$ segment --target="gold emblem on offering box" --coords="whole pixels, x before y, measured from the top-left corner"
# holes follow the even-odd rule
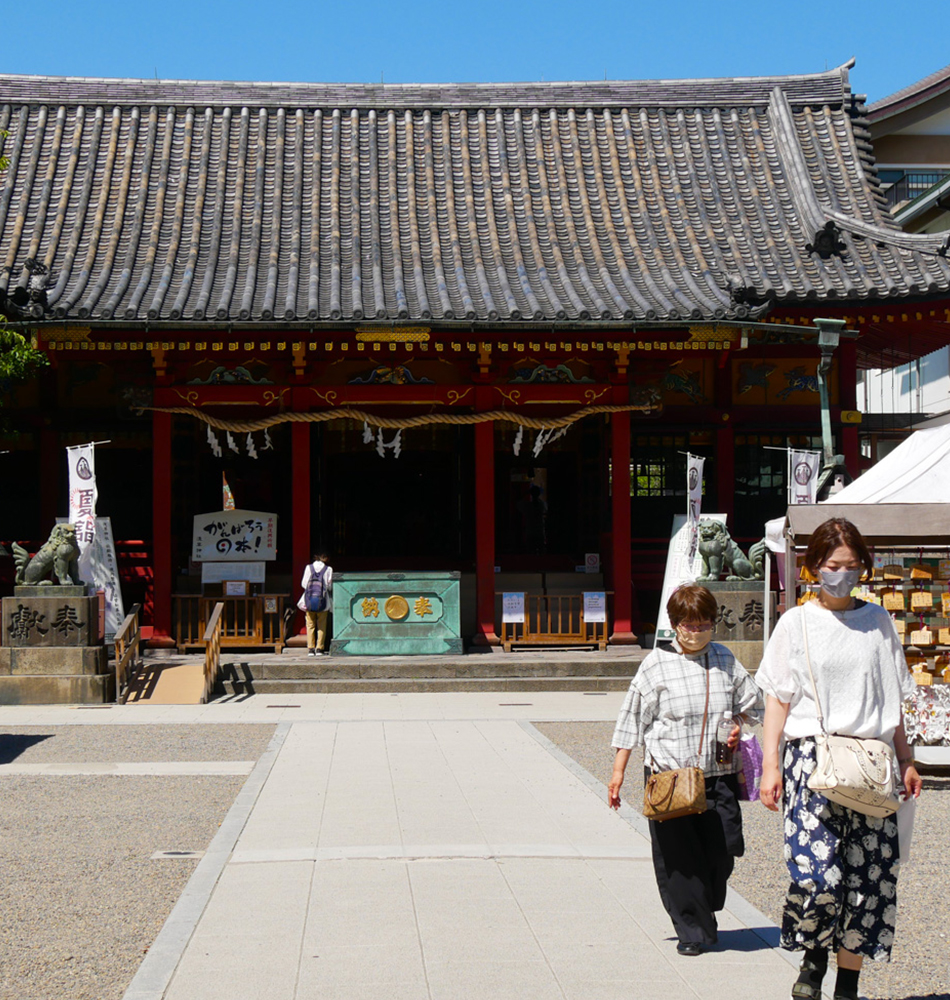
[[[910,637],[911,644],[917,646],[928,646],[933,644],[933,634],[929,629],[925,628],[911,632]]]
[[[911,567],[910,579],[933,580],[933,568],[924,564],[918,564]]]
[[[904,568],[899,564],[888,564],[883,567],[882,572],[883,579],[888,580],[902,580],[904,577]]]
[[[421,596],[414,601],[414,612],[418,617],[422,617],[433,614],[432,604],[428,598]]]
[[[933,597],[930,591],[923,590],[921,591],[915,591],[911,593],[910,605],[911,610],[924,609],[928,609],[933,607]]]
[[[905,610],[905,599],[902,591],[894,589],[890,589],[882,591],[882,604],[885,609],[891,611]]]
[[[409,613],[409,605],[407,600],[400,595],[393,595],[387,599],[384,605],[384,609],[387,616],[394,621],[401,621],[407,617]]]
[[[366,598],[361,603],[361,610],[364,618],[371,617],[377,618],[379,615],[379,608],[377,600],[374,598]]]

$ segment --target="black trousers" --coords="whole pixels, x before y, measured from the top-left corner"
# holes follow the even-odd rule
[[[653,863],[661,900],[672,921],[678,940],[710,946],[719,940],[715,912],[724,908],[728,879],[733,870],[735,858],[744,854],[741,810],[738,798],[738,782],[734,775],[706,778],[706,812],[662,822],[650,822]]]

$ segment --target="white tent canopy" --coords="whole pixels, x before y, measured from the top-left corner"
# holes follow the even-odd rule
[[[851,504],[950,503],[950,424],[915,431],[892,452],[849,485],[823,502],[836,505]]]

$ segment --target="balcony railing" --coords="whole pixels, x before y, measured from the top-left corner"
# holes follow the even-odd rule
[[[918,172],[907,172],[898,180],[891,184],[884,193],[890,207],[915,199],[948,176],[948,171],[938,171]]]

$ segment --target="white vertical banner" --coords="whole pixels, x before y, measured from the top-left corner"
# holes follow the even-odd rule
[[[789,449],[789,505],[808,504],[815,504],[817,500],[816,491],[821,465],[822,453],[817,451]]]
[[[96,512],[97,492],[95,468],[95,444],[89,444],[67,447],[67,459],[69,475],[69,501],[68,522],[74,526],[80,551],[78,565],[80,578],[87,583],[93,583],[92,562],[96,532]]]
[[[687,497],[688,501],[687,514],[687,522],[689,533],[689,548],[690,558],[694,557],[698,546],[698,526],[701,514],[702,501],[704,457],[687,454]]]

